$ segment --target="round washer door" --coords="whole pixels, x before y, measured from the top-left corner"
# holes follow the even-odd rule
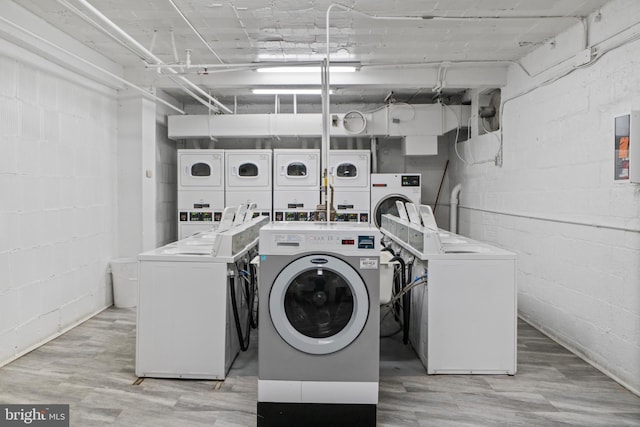
[[[365,283],[355,269],[341,259],[328,255],[319,254],[302,257],[287,265],[280,273],[274,282],[270,293],[269,304],[270,317],[275,328],[284,341],[296,349],[309,354],[330,354],[345,348],[355,340],[365,326],[369,309],[369,298]]]
[[[390,214],[398,217],[398,210],[396,206],[396,201],[400,201],[404,203],[412,202],[407,197],[397,194],[386,196],[378,202],[374,209],[373,216],[376,227],[380,227],[381,223],[381,216],[385,214]]]

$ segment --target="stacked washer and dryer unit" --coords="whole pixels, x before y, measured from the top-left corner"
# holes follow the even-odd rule
[[[273,149],[274,159],[274,182],[273,199],[274,221],[314,221],[316,208],[320,201],[320,149]]]
[[[330,184],[333,188],[333,205],[336,210],[336,222],[349,222],[370,223],[370,161],[371,155],[369,150],[331,150],[329,154],[329,166]]]
[[[375,426],[379,379],[379,275],[380,231],[366,223],[332,223],[272,222],[260,230],[259,319],[258,427],[298,425],[303,426]]]
[[[178,239],[180,240],[194,234],[211,228],[220,221],[225,204],[224,150],[204,149],[177,150],[178,176],[178,193],[177,197],[178,209]]]
[[[261,215],[271,217],[272,207],[272,149],[240,149],[238,150],[225,150],[226,181],[225,186],[225,198],[227,206],[235,206],[253,203],[257,204],[253,215]]]

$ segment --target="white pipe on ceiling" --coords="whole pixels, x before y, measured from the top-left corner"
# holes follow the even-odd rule
[[[146,90],[99,66],[87,60],[64,48],[55,44],[48,40],[15,23],[12,22],[0,15],[0,20],[8,24],[41,42],[65,54],[86,65],[99,71],[123,84],[140,92],[144,95],[161,103],[181,114],[186,114],[183,110],[164,100],[152,94]]]
[[[222,65],[224,62],[218,54],[214,50],[210,44],[209,44],[195,27],[184,14],[176,4],[173,0],[169,0],[170,3],[185,22],[199,39],[218,60]]]
[[[120,27],[103,14],[86,0],[76,0],[88,9],[106,25],[115,31],[127,41],[135,46],[139,50],[158,64],[164,64],[163,61],[147,49]],[[211,96],[198,86],[183,76],[176,77],[196,92],[212,102],[217,106],[226,112],[232,114],[233,112],[223,104]],[[173,74],[178,74],[178,71],[172,68],[167,69]]]

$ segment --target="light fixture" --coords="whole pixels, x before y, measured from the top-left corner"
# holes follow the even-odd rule
[[[265,95],[271,95],[275,94],[280,95],[321,95],[322,91],[320,88],[316,89],[304,88],[306,89],[282,88],[267,88],[263,89],[252,89],[252,94]],[[335,93],[332,89],[329,93]]]
[[[256,69],[257,72],[274,73],[321,73],[321,68],[317,66],[277,66],[275,67],[265,67]],[[330,66],[330,72],[354,72],[358,69],[354,66]]]

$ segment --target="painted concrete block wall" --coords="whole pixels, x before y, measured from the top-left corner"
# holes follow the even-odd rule
[[[591,67],[579,69],[560,79],[506,103],[503,111],[504,163],[502,169],[490,163],[471,166],[463,164],[452,151],[450,157],[455,162],[452,184],[462,183],[460,222],[460,233],[516,251],[519,256],[518,279],[520,315],[636,392],[640,392],[640,186],[613,182],[613,117],[634,110],[640,110],[640,42],[636,41],[605,55]],[[477,159],[492,158],[497,147],[494,135],[484,135],[461,145],[465,153],[473,152]],[[512,70],[509,84],[503,91],[503,100],[528,90],[535,82],[521,77],[519,70]],[[621,7],[626,2],[615,2],[602,10],[603,16],[629,14],[628,6],[639,9],[638,4]]]
[[[167,126],[161,123],[156,123],[156,187],[157,206],[156,219],[156,232],[157,246],[161,246],[177,239],[177,152],[176,143],[167,137]]]
[[[82,77],[69,73],[67,78],[58,77],[33,65],[27,65],[9,56],[0,56],[0,190],[0,364],[16,356],[112,303],[110,280],[106,268],[114,250],[115,222],[116,148],[114,142],[117,127],[115,92],[107,89],[89,89],[92,85]]]

